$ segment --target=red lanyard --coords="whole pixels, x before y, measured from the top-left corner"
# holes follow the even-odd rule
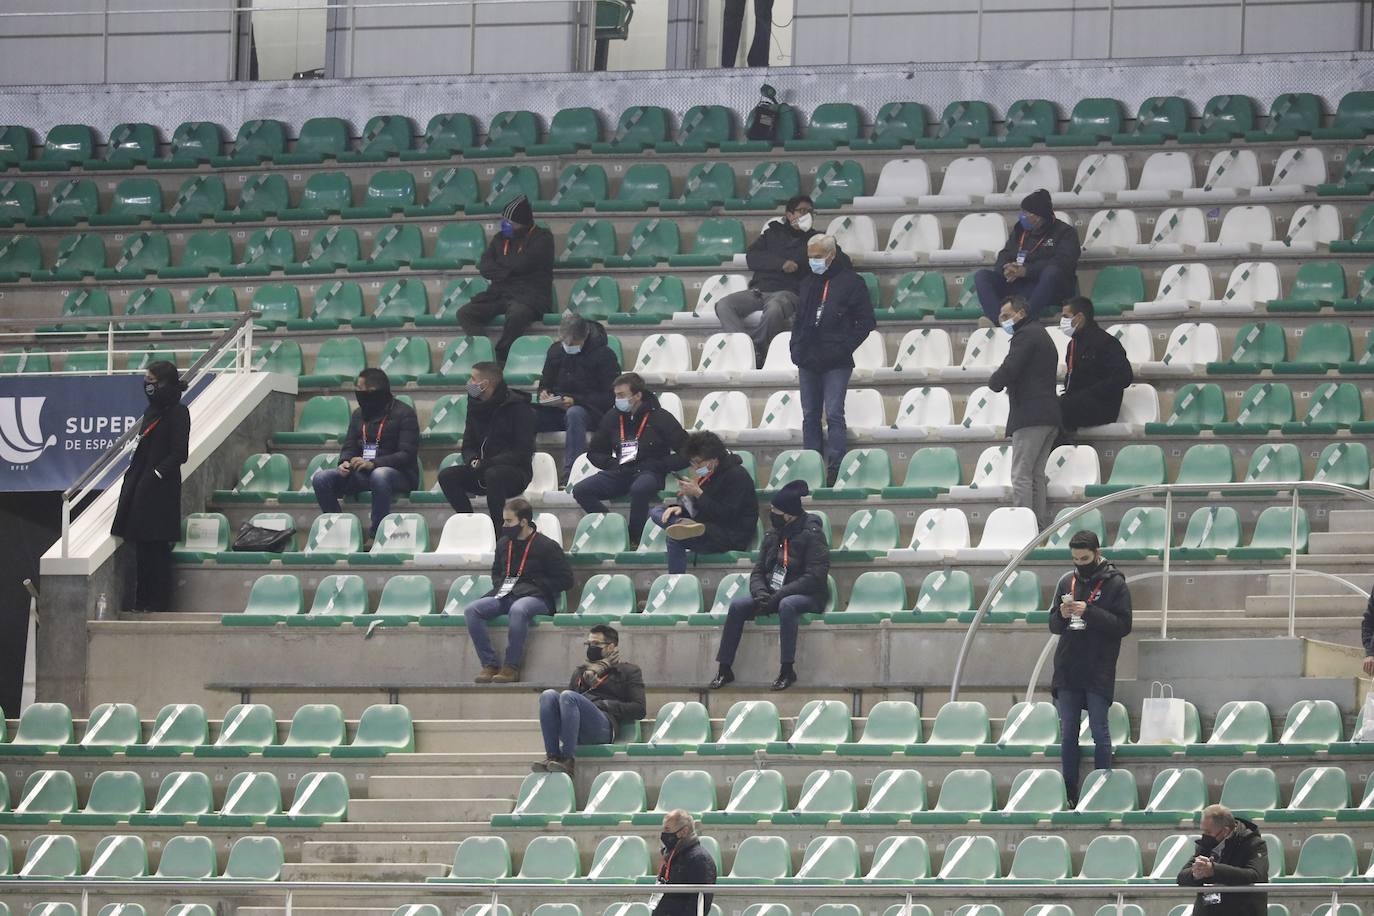
[[[503,257],[509,254],[511,239],[505,239],[503,246]],[[518,249],[517,250],[517,254],[523,253],[524,248],[527,241],[527,239],[521,241]]]
[[[387,417],[383,417],[379,425],[376,440],[371,444],[374,446],[379,446]],[[362,424],[362,439],[364,447],[368,444],[367,440],[366,423],[365,420]]]
[[[636,432],[634,441],[638,441],[643,432],[649,418],[649,412],[646,411]],[[625,431],[624,416],[619,417],[620,434],[620,438],[622,442],[626,441],[625,436]]]
[[[828,289],[830,284],[830,280],[825,280],[823,287],[823,291],[821,301],[821,305],[824,306],[828,297]]]
[[[1076,341],[1071,339],[1068,346],[1066,356],[1066,378],[1072,374],[1076,355]]]
[[[784,539],[782,547],[783,559],[782,565],[785,569],[789,564],[789,539]]]
[[[517,579],[523,576],[523,571],[525,567],[527,559],[533,543],[534,536],[532,533],[527,541],[527,545],[522,556],[520,567],[516,575]],[[508,545],[508,556],[506,578],[510,579],[513,559],[513,539]]]
[[[659,874],[659,880],[666,883],[669,879],[672,862],[679,848],[675,847],[663,862]]]
[[[140,435],[140,438],[145,437],[151,433],[156,427],[160,423],[161,417],[157,417],[147,428],[143,429]]]
[[[1041,238],[1030,250],[1025,253],[1027,257],[1040,247],[1048,236],[1047,234]],[[1019,243],[1019,250],[1025,251],[1024,244],[1029,231],[1022,229],[1021,236]]]
[[[1085,604],[1090,605],[1094,603],[1100,595],[1103,586],[1103,582],[1098,582],[1095,588],[1093,588],[1086,600]],[[1071,593],[1076,597],[1078,582],[1077,575],[1073,574],[1071,584]]]

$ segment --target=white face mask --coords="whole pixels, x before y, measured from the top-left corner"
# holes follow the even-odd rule
[[[1001,328],[1009,335],[1014,333],[1015,322],[1011,320],[1001,321]]]
[[[814,274],[821,275],[825,273],[829,265],[825,258],[813,258],[808,259],[810,268]]]
[[[805,232],[810,230],[813,225],[813,217],[811,213],[806,213],[797,218],[795,225],[798,230]]]
[[[1072,335],[1074,332],[1072,318],[1067,316],[1061,316],[1060,321],[1060,330],[1066,335]]]

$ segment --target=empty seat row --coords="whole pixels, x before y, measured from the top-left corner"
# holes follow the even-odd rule
[[[82,871],[82,858],[76,838],[66,834],[41,834],[31,838],[21,866],[13,870],[9,840],[0,834],[0,882],[9,879],[61,879],[78,878],[111,880],[153,877],[174,880],[204,880],[277,881],[285,864],[281,841],[272,836],[244,836],[232,841],[223,873],[218,871],[215,843],[206,836],[173,836],[163,844],[157,870],[150,873],[148,852],[144,837],[136,835],[115,835],[103,837],[97,844],[86,869]],[[177,907],[174,916],[203,916],[203,911]]]
[[[742,909],[741,916],[793,916],[793,908],[783,902],[750,903]],[[814,905],[809,912],[814,916],[862,916],[864,909],[857,903],[825,903]],[[575,903],[548,903],[539,905],[530,911],[530,916],[583,916],[583,909]],[[615,902],[606,907],[602,916],[651,916],[651,907],[645,902]],[[952,911],[951,916],[1004,916],[1004,908],[996,903],[963,904]],[[511,916],[509,906],[488,904],[471,904],[455,912],[453,916]],[[1139,903],[1103,904],[1092,916],[1145,916],[1145,910]],[[932,916],[929,906],[918,903],[897,903],[883,908],[881,916]],[[1062,904],[1035,904],[1025,909],[1024,916],[1077,916],[1072,905]],[[1363,916],[1359,905],[1343,902],[1336,911],[1329,903],[1317,906],[1309,916]],[[390,916],[444,916],[436,904],[407,904],[397,908]],[[718,845],[708,836],[701,839],[717,862],[717,872],[722,872]],[[1267,916],[1290,916],[1287,905],[1270,902]],[[1182,904],[1169,909],[1168,916],[1192,916],[1192,904]],[[39,913],[31,911],[30,916],[77,916],[74,912]],[[714,902],[707,916],[722,916],[721,904]],[[98,916],[146,916],[142,913],[123,914],[102,911]],[[887,844],[885,850],[896,854],[902,844]],[[171,913],[167,916],[203,916],[199,913],[192,914]]]
[[[65,902],[41,902],[33,905],[28,911],[29,916],[80,916],[78,909],[76,904]],[[96,916],[148,916],[149,909],[140,904],[131,902],[116,902],[104,905],[99,910]],[[164,916],[214,916],[215,910],[210,904],[181,903],[168,906]],[[0,903],[0,916],[13,916],[7,904]],[[23,913],[20,909],[14,913]]]

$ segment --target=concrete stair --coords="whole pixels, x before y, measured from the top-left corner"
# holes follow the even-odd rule
[[[1332,510],[1329,514],[1326,532],[1312,532],[1309,536],[1309,554],[1321,556],[1346,555],[1353,553],[1368,553],[1374,550],[1374,510]]]
[[[373,776],[368,781],[368,799],[448,798],[459,799],[489,796],[515,798],[524,777],[524,773],[513,773],[508,776],[483,776],[467,775],[445,776]]]
[[[349,808],[349,819],[354,822],[447,822],[488,820],[492,814],[509,812],[513,804],[513,799],[499,798],[405,798],[372,799],[351,800]]]
[[[448,873],[450,866],[437,864],[393,862],[373,863],[292,863],[284,866],[281,876],[282,882],[353,882],[362,883],[421,882],[430,877],[440,877]]]

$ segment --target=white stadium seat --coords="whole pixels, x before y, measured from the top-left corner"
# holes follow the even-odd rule
[[[1157,391],[1154,386],[1145,384],[1131,384],[1123,394],[1122,405],[1116,422],[1093,427],[1080,428],[1079,434],[1117,437],[1143,435],[1145,424],[1159,421],[1159,403]]]
[[[691,369],[691,346],[683,334],[669,333],[665,334],[651,334],[645,337],[639,348],[632,370],[651,383],[672,383],[678,375]]]
[[[882,251],[875,254],[870,259],[910,262],[928,260],[930,253],[942,249],[942,236],[938,218],[932,214],[913,214],[900,215],[891,228],[887,244]]]
[[[870,431],[869,437],[877,440],[902,441],[928,438],[932,429],[954,424],[951,394],[945,388],[924,387],[909,389],[902,397],[897,409],[893,426],[884,429]]]
[[[1201,312],[1205,314],[1245,314],[1253,311],[1264,303],[1282,296],[1277,266],[1271,262],[1242,262],[1232,271],[1221,299],[1204,301],[1201,305]]]
[[[1062,183],[1059,163],[1053,155],[1036,154],[1023,156],[1016,160],[1009,171],[1006,186],[1003,192],[984,196],[983,205],[992,209],[1019,209],[1021,200],[1034,190],[1043,189],[1053,194],[1061,191]]]
[[[746,374],[754,371],[755,355],[752,339],[746,334],[738,332],[721,332],[710,335],[704,343],[697,368],[691,372],[679,373],[678,379],[680,383],[691,383],[709,385],[737,382]]]
[[[1001,213],[969,213],[960,219],[949,249],[930,253],[931,263],[980,263],[991,260],[1006,242],[1007,234],[1006,220]]]
[[[847,428],[851,435],[862,437],[867,435],[869,431],[886,428],[885,410],[881,393],[875,389],[851,388],[846,391],[845,404],[845,419]]]
[[[1209,323],[1184,323],[1175,327],[1170,335],[1161,360],[1147,363],[1140,368],[1143,375],[1150,376],[1173,375],[1190,375],[1202,371],[1208,363],[1219,361],[1220,340],[1216,326]]]
[[[892,365],[875,373],[875,378],[892,380],[919,379],[938,376],[939,370],[950,366],[952,359],[952,347],[948,331],[942,328],[924,328],[907,331],[896,349]]]
[[[1207,241],[1206,223],[1202,210],[1193,207],[1163,209],[1156,222],[1149,241],[1131,247],[1131,255],[1155,258],[1171,258],[1188,254]]]
[[[667,411],[681,424],[685,425],[685,417],[681,400],[679,396],[674,392],[659,392],[657,395],[660,406]]]
[[[890,562],[939,562],[953,557],[958,550],[967,547],[970,542],[967,518],[962,510],[957,508],[931,508],[923,511],[917,518],[908,547],[889,550],[887,555]]]
[[[954,499],[1004,498],[1009,495],[1011,484],[1011,445],[1005,445],[986,447],[975,463],[971,483],[950,488],[950,496]]]
[[[1048,479],[1047,494],[1055,498],[1082,498],[1086,486],[1100,483],[1100,464],[1097,450],[1088,445],[1065,445],[1054,448],[1047,461],[1045,471]]]
[[[895,159],[887,161],[882,167],[873,195],[856,197],[853,203],[856,209],[900,207],[911,206],[921,197],[931,193],[931,185],[928,164],[922,159]]]
[[[1139,323],[1111,325],[1107,329],[1108,333],[1117,338],[1123,344],[1127,357],[1134,368],[1153,359],[1153,346],[1148,326]]]
[[[955,560],[959,562],[1008,560],[1033,540],[1040,530],[1033,511],[1029,508],[1004,506],[993,510],[985,520],[982,536],[977,546],[962,548],[955,552]]]
[[[1092,153],[1080,161],[1074,181],[1069,190],[1051,194],[1055,207],[1101,206],[1110,199],[1114,199],[1117,193],[1128,188],[1129,178],[1124,156],[1118,153]]]
[[[853,379],[871,379],[877,371],[887,366],[885,341],[881,332],[875,329],[871,332],[852,354],[854,365]]]
[[[996,438],[1004,435],[1009,412],[1009,398],[1005,392],[999,393],[981,385],[971,392],[966,402],[963,417],[959,423],[941,426],[938,430],[939,437],[949,439],[983,439]]]
[[[1342,238],[1340,213],[1333,204],[1308,204],[1300,207],[1294,212],[1282,239],[1262,245],[1261,250],[1267,254],[1314,252],[1318,245],[1325,245]]]
[[[1137,216],[1133,210],[1113,208],[1094,212],[1082,236],[1082,252],[1085,257],[1115,257],[1126,253],[1140,242],[1140,234]]]
[[[671,320],[675,323],[718,325],[718,319],[715,313],[715,307],[719,300],[733,293],[748,289],[748,277],[740,274],[717,274],[709,276],[702,282],[693,311],[675,313]]]
[[[999,328],[983,328],[970,333],[960,364],[943,369],[939,373],[942,378],[967,379],[986,379],[999,367],[1005,358],[1010,346],[1010,336]]]
[[[1283,197],[1287,198],[1300,197],[1313,194],[1317,186],[1328,181],[1327,164],[1322,150],[1318,147],[1286,148],[1277,159],[1268,184],[1251,188],[1251,196],[1259,198]]]
[[[557,543],[563,544],[562,527],[557,515],[550,512],[540,512],[535,515],[534,523],[538,532],[548,537]]]
[[[796,384],[798,375],[790,353],[791,331],[782,331],[770,342],[763,366],[749,376],[750,381],[758,383],[775,384]]]
[[[1212,157],[1202,187],[1182,192],[1184,202],[1205,203],[1227,201],[1249,194],[1254,187],[1260,184],[1260,175],[1258,159],[1254,151],[1246,149],[1231,149],[1218,152]]]
[[[872,217],[865,215],[846,215],[834,218],[826,228],[826,234],[833,236],[840,248],[854,260],[863,261],[869,255],[878,251],[877,231]]]
[[[444,566],[473,565],[488,565],[492,562],[496,540],[493,525],[487,513],[456,513],[446,520],[437,545],[432,553],[421,555],[428,564]]]
[[[733,436],[738,431],[748,429],[752,426],[748,396],[742,391],[713,391],[704,396],[698,410],[696,418],[689,431],[706,430]]]
[[[940,193],[936,195],[924,195],[918,199],[918,206],[925,208],[967,208],[982,201],[983,197],[996,192],[996,174],[992,162],[987,156],[957,157],[949,163],[942,178]]]
[[[1182,313],[1199,307],[1202,302],[1213,298],[1212,277],[1206,264],[1202,263],[1175,264],[1166,269],[1160,280],[1155,297],[1152,301],[1136,303],[1133,309],[1138,315],[1155,316]]]
[[[1160,204],[1179,197],[1183,191],[1194,188],[1195,180],[1191,159],[1188,153],[1171,151],[1151,153],[1145,161],[1136,189],[1120,190],[1116,196],[1119,202],[1131,204]]]
[[[740,431],[737,437],[740,443],[784,443],[801,440],[802,414],[798,390],[782,390],[773,392],[768,398],[759,416],[758,427]]]
[[[532,465],[532,478],[523,495],[528,499],[535,501],[541,499],[545,492],[556,493],[558,489],[558,467],[552,456],[546,452],[536,451],[533,456]]]
[[[1266,205],[1244,205],[1230,208],[1223,218],[1216,241],[1199,246],[1197,251],[1211,256],[1247,254],[1261,249],[1264,244],[1272,241],[1274,237],[1274,224],[1271,212]]]

